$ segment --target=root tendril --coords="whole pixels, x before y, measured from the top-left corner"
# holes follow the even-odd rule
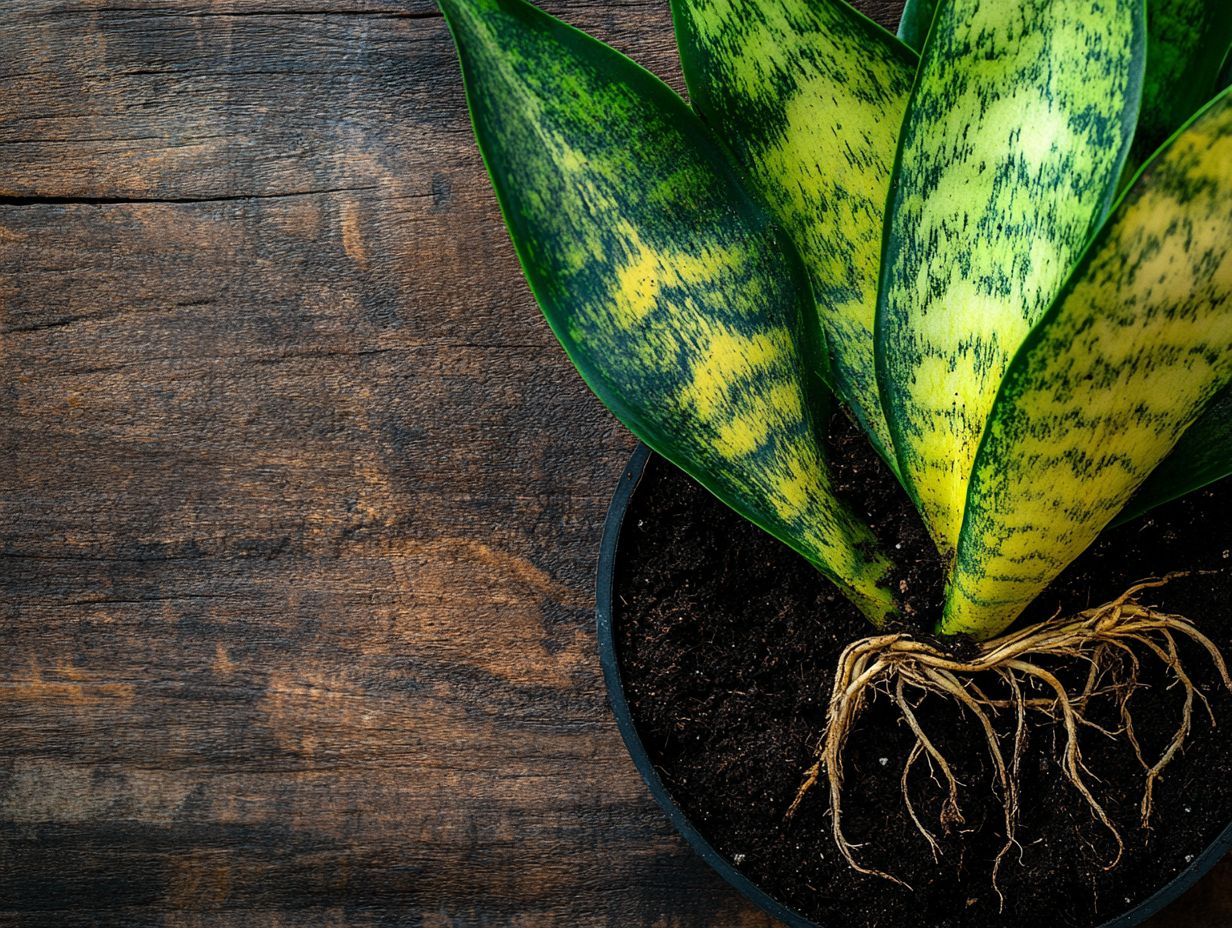
[[[1141,810],[1142,828],[1149,827],[1156,784],[1171,761],[1181,752],[1191,730],[1194,703],[1201,700],[1214,726],[1214,710],[1184,668],[1177,639],[1186,638],[1207,652],[1227,689],[1232,690],[1232,676],[1218,647],[1185,618],[1160,612],[1139,603],[1140,594],[1185,574],[1175,574],[1138,583],[1112,602],[1065,619],[1057,617],[983,643],[975,656],[961,659],[905,633],[876,635],[851,644],[841,655],[815,763],[808,771],[786,815],[792,817],[811,788],[824,779],[828,785],[832,835],[842,855],[853,869],[907,886],[900,878],[861,863],[842,826],[844,748],[862,710],[878,691],[887,695],[916,739],[899,777],[907,814],[938,860],[942,853],[940,842],[923,822],[910,796],[911,769],[924,757],[946,794],[939,823],[946,834],[965,822],[959,807],[960,783],[949,760],[925,732],[915,710],[921,699],[931,696],[954,701],[980,725],[995,775],[995,786],[1002,805],[1005,841],[992,866],[992,886],[1005,906],[997,878],[1003,863],[1014,848],[1023,853],[1015,834],[1019,815],[1019,780],[1032,712],[1052,722],[1065,736],[1059,760],[1066,778],[1115,842],[1116,852],[1106,869],[1115,868],[1125,850],[1123,838],[1089,785],[1099,781],[1083,762],[1079,733],[1089,727],[1111,738],[1125,738],[1146,774]],[[1164,753],[1153,763],[1148,761],[1135,732],[1130,700],[1139,688],[1142,651],[1157,659],[1184,696],[1180,722]],[[1059,677],[1040,663],[1058,659],[1083,660],[1090,666],[1080,691],[1071,694]],[[1121,725],[1113,730],[1086,717],[1090,704],[1104,697],[1111,698]],[[1012,710],[1014,726],[1007,738],[1008,756],[994,722],[998,710]],[[1001,696],[992,699],[978,683],[981,678],[1000,684]]]

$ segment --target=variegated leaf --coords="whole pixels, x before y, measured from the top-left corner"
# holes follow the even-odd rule
[[[1147,0],[1147,58],[1139,123],[1132,151],[1126,167],[1126,175],[1131,174],[1172,132],[1227,83],[1217,84],[1216,77],[1232,39],[1232,4],[1225,0]],[[897,34],[908,45],[918,51],[922,49],[938,0],[906,0]]]
[[[987,637],[1008,625],[1113,518],[1232,375],[1232,91],[1226,91],[1148,164],[1084,255],[1056,301],[1031,334],[1006,375],[978,455],[943,620],[943,630]]]
[[[1046,307],[1110,203],[1133,131],[1139,99],[1144,43],[1141,0],[941,0],[903,127],[888,214],[876,332],[877,373],[902,476],[943,554],[956,546],[970,471],[987,415],[1009,360]]]
[[[1143,514],[1149,510],[1232,474],[1232,385],[1221,391],[1208,405],[1199,418],[1182,437],[1168,457],[1152,474],[1117,520],[1119,524]],[[1217,93],[1232,87],[1232,39],[1229,44],[1216,84]],[[1232,5],[1224,10],[1232,15]]]
[[[591,388],[637,436],[699,480],[733,508],[795,548],[838,584],[875,622],[895,608],[890,593],[878,583],[888,569],[869,532],[833,494],[806,386],[821,388],[809,371],[815,351],[803,319],[811,310],[807,278],[796,253],[765,211],[746,194],[715,140],[679,97],[653,76],[613,50],[519,0],[441,0],[458,48],[475,132],[523,268],[552,329]]]
[[[1112,524],[1122,524],[1137,518],[1158,506],[1174,500],[1232,474],[1232,387],[1226,387],[1206,405],[1199,417],[1185,432],[1170,453],[1154,470]]]
[[[898,40],[840,0],[672,0],[683,71],[695,107],[733,151],[751,183],[799,247],[810,273],[817,309],[830,351],[834,388],[892,466],[896,466],[878,395],[873,359],[873,329],[885,203],[899,128],[916,68],[917,57]]]

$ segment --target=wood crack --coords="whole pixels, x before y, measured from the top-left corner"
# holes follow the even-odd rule
[[[375,19],[424,19],[441,18],[442,14],[437,9],[414,11],[348,10],[312,9],[305,10],[283,9],[222,11],[208,10],[159,10],[137,7],[116,7],[104,9],[72,8],[49,11],[46,15],[66,16],[71,15],[93,15],[138,14],[149,17],[218,18],[285,17],[363,17]]]
[[[198,204],[268,199],[275,199],[366,191],[381,189],[378,184],[358,187],[345,187],[277,193],[256,193],[225,195],[206,197],[149,197],[76,195],[72,196],[42,195],[0,195],[0,206],[19,207],[32,206],[61,205]]]

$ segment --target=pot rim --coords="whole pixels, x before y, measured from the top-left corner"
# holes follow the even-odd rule
[[[792,928],[824,928],[771,896],[738,870],[707,841],[672,797],[652,763],[633,721],[625,695],[613,629],[613,600],[615,569],[625,515],[653,453],[649,447],[639,443],[626,466],[613,495],[604,524],[596,578],[596,615],[599,655],[609,703],[628,752],[652,795],[672,824],[702,859],[745,897],[766,912]],[[1194,860],[1154,893],[1127,911],[1102,924],[1097,928],[1134,928],[1176,900],[1208,873],[1232,848],[1232,826],[1231,822]]]

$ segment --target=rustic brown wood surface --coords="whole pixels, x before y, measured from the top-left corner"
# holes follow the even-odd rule
[[[471,137],[447,29],[428,0],[6,0],[0,22],[0,710],[0,923],[18,925],[329,926],[760,926],[770,924],[705,868],[664,821],[629,762],[605,704],[592,630],[593,576],[602,513],[632,443],[570,372],[524,286]],[[555,0],[546,6],[625,50],[679,86],[664,0]],[[1232,924],[1232,869],[1225,865],[1152,928],[1215,928]],[[865,4],[892,23],[895,2]]]

